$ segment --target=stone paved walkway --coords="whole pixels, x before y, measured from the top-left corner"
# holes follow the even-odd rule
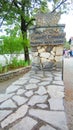
[[[58,72],[52,71],[50,72],[46,71],[44,77],[42,71],[40,71],[35,74],[34,71],[30,71],[30,72],[26,74],[21,78],[15,82],[10,85],[6,90],[6,93],[4,94],[0,94],[0,130],[68,130],[67,126],[65,113],[63,101],[64,95],[64,87],[63,83],[61,79],[61,73],[59,70]]]

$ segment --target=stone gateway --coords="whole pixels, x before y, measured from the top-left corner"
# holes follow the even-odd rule
[[[38,13],[36,17],[36,23],[38,23],[34,27],[30,29],[30,38],[32,50],[32,58],[33,56],[32,62],[32,66],[36,67],[40,69],[47,69],[49,70],[55,68],[55,69],[60,68],[62,68],[62,61],[63,49],[63,45],[65,41],[65,36],[64,29],[65,25],[63,24],[58,24],[58,22],[60,18],[60,17],[59,13],[54,13],[50,14],[50,13],[45,15],[45,14]]]

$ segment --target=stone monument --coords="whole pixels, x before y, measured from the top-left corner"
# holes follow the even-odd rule
[[[57,12],[53,13],[46,13],[48,14],[39,13],[37,14],[35,20],[36,18],[36,26],[34,26],[34,27],[30,29],[30,39],[32,51],[32,65],[33,67],[37,67],[38,69],[49,70],[60,68],[62,68],[62,61],[63,49],[63,45],[65,41],[65,36],[64,29],[65,25],[63,24],[58,24],[60,17],[60,13],[56,13]]]

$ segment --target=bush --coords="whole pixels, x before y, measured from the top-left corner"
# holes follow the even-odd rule
[[[0,73],[2,73],[3,68],[1,63],[0,65]]]

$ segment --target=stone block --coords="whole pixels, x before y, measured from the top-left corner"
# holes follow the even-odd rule
[[[45,52],[44,52],[40,54],[40,57],[47,58],[45,59],[49,58],[50,54],[51,53]]]
[[[56,55],[58,56],[62,56],[63,54],[63,46],[57,46],[56,49]]]

